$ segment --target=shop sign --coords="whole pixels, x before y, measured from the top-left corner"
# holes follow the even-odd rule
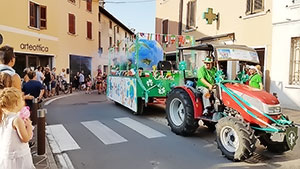
[[[49,50],[49,48],[45,46],[44,46],[41,44],[37,44],[33,45],[28,43],[21,43],[20,46],[21,49],[33,51],[38,52],[48,52]]]

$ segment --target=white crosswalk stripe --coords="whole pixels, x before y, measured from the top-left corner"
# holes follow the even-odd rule
[[[88,121],[84,122],[81,122],[81,124],[82,124],[90,131],[99,139],[105,144],[107,145],[111,144],[115,144],[125,142],[127,142],[127,140],[111,129],[100,122],[98,121]]]
[[[56,125],[50,125],[46,126],[46,131],[49,139],[50,145],[55,152],[53,153],[60,153],[66,151],[80,149],[79,145],[76,142],[73,138],[61,123]]]
[[[153,138],[163,137],[167,136],[163,134],[143,124],[137,121],[127,117],[123,117],[125,118],[115,118],[115,120],[123,124],[139,133],[144,136],[150,139]]]

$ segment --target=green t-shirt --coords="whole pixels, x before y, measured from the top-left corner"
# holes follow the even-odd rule
[[[262,83],[262,78],[260,74],[256,73],[256,74],[250,76],[249,86],[251,87],[260,89],[260,85],[258,84]]]
[[[201,81],[202,77],[203,78],[209,83],[213,85],[214,83],[215,85],[215,75],[217,71],[215,67],[213,67],[209,70],[204,67],[206,66],[202,66],[202,67],[198,69],[197,74],[198,79],[197,84],[197,86],[209,87],[207,86],[203,83]]]

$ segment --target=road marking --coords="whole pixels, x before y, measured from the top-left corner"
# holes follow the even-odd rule
[[[127,117],[123,118],[115,118],[115,120],[123,124],[139,133],[148,138],[153,138],[163,137],[167,136],[163,134],[143,124],[139,122],[134,120]]]
[[[81,122],[82,124],[83,125],[94,134],[97,138],[101,140],[105,145],[114,144],[125,142],[127,142],[127,140],[111,129],[100,122],[98,121],[87,121],[85,122]]]
[[[52,135],[55,142],[58,147],[54,147],[55,150],[60,152],[56,152],[59,153],[66,151],[80,149],[79,145],[76,142],[65,128],[63,125],[59,124],[57,125],[50,125],[46,126],[47,134]]]

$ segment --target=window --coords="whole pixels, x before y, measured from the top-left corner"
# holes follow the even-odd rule
[[[290,84],[293,85],[300,85],[300,37],[296,37],[291,39],[291,53],[290,66],[291,64],[290,71]]]
[[[108,73],[108,65],[104,65],[103,67],[103,71],[104,73]]]
[[[73,3],[77,2],[74,0],[68,0],[69,2]]]
[[[92,39],[92,23],[88,21],[87,22],[87,37],[88,39]]]
[[[69,12],[69,33],[74,34],[76,33],[75,28],[75,15],[74,14],[70,14]]]
[[[112,29],[112,21],[109,21],[109,28]]]
[[[196,12],[195,14],[196,10],[196,1],[189,1],[187,5],[187,14],[186,27],[187,29],[195,27],[195,22]]]
[[[101,43],[101,32],[98,32],[98,39],[99,37],[98,42],[98,48],[101,49],[102,48]]]
[[[92,12],[92,0],[86,0],[87,10],[90,12]]]
[[[109,48],[113,47],[112,46],[112,37],[109,37]]]
[[[117,33],[119,33],[119,25],[117,28]]]
[[[125,32],[125,38],[127,38],[127,32]]]
[[[101,15],[102,14],[98,13],[98,21],[101,22]]]
[[[32,2],[30,2],[30,26],[33,27],[41,29],[46,29],[47,27],[47,7],[45,6],[39,5]]]
[[[168,34],[168,31],[169,27],[168,29],[169,23],[170,22],[166,19],[167,20],[163,20],[162,25],[162,33],[164,34]]]
[[[247,0],[246,13],[247,15],[254,14],[259,12],[264,11],[264,0]]]

